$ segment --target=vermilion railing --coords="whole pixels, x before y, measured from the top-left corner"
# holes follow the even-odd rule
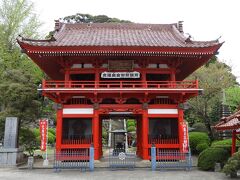
[[[154,137],[156,138],[149,136],[148,139],[148,144],[179,144],[179,142],[178,138],[174,137]]]
[[[89,89],[87,88],[94,89],[102,89],[115,88],[126,89],[130,88],[137,89],[142,88],[142,89],[146,88],[150,89],[159,88],[172,89],[170,88],[177,89],[185,89],[198,88],[198,84],[197,80],[195,81],[144,81],[146,82],[140,81],[102,81],[98,82],[92,81],[51,81],[53,80],[45,81],[44,79],[43,84],[43,88],[72,88]]]
[[[62,144],[69,144],[73,145],[77,144],[75,145],[80,144],[89,144],[93,143],[93,139],[92,135],[88,135],[90,136],[80,137],[69,137],[69,138],[65,136],[63,136],[62,140]]]

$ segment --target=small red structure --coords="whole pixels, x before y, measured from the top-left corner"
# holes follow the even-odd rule
[[[168,24],[103,23],[99,24],[67,24],[56,21],[54,35],[48,40],[35,40],[23,38],[18,39],[18,43],[26,54],[49,76],[49,80],[43,80],[41,90],[43,95],[58,103],[57,118],[56,151],[78,151],[88,147],[93,143],[95,150],[95,159],[99,159],[102,155],[102,120],[114,116],[126,116],[137,121],[137,155],[144,159],[150,159],[150,146],[154,143],[157,148],[178,150],[182,152],[185,145],[187,135],[183,128],[184,124],[182,104],[190,98],[199,95],[198,81],[184,81],[185,78],[205,63],[215,54],[222,44],[217,41],[192,41],[189,37],[185,37],[182,28],[182,23]]]
[[[221,131],[228,130],[232,130],[232,149],[231,153],[234,154],[236,151],[236,140],[240,140],[237,136],[237,134],[240,134],[240,110],[235,113],[227,117],[223,117],[220,121],[219,123],[214,126],[215,129]]]

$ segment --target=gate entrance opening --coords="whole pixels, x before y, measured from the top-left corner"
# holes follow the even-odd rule
[[[118,114],[110,115],[100,115],[101,127],[100,125],[101,131],[100,138],[102,139],[100,147],[102,156],[105,157],[109,156],[109,152],[111,151],[116,154],[116,153],[125,152],[135,152],[138,150],[137,147],[138,138],[137,136],[139,129],[140,128],[137,128],[138,124],[141,119],[141,115],[134,115]]]

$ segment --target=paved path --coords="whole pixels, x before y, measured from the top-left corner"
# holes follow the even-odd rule
[[[8,168],[0,168],[0,180],[76,180],[74,179],[81,180],[110,180],[123,180],[127,179],[132,180],[132,179],[141,180],[147,180],[151,179],[162,180],[225,180],[230,178],[225,176],[223,173],[213,172],[206,172],[197,170],[187,171],[157,171],[153,172],[148,169],[136,169],[133,171],[122,170],[114,171],[110,171],[112,170],[98,168],[93,172],[81,172],[77,170],[64,170],[59,173],[54,173],[52,169],[32,169],[34,170],[22,169],[23,170]]]

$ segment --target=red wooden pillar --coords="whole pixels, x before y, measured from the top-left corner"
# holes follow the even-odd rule
[[[233,155],[236,151],[236,130],[233,130],[232,135],[232,144],[231,155]]]
[[[148,128],[149,130],[148,126],[149,122],[148,124],[148,115],[147,110],[143,110],[142,123],[142,158],[146,160],[148,159]]]
[[[98,110],[94,110],[94,115],[92,123],[93,125],[93,138],[94,152],[95,150],[94,155],[94,159],[97,160],[100,158],[99,143],[99,112]]]
[[[70,79],[70,73],[69,69],[66,69],[65,72],[65,87],[70,87],[69,81]]]
[[[62,109],[58,109],[57,112],[57,120],[56,135],[56,151],[60,151],[61,150],[62,134],[62,120],[63,122],[62,118],[62,114],[63,110]]]
[[[170,76],[171,80],[172,81],[176,81],[175,74],[175,70],[173,69],[171,69],[171,78]]]
[[[182,125],[184,120],[183,117],[183,110],[182,109],[178,109],[178,128],[179,134],[178,132],[179,136],[179,144],[180,152],[184,151],[183,150],[183,126]]]

